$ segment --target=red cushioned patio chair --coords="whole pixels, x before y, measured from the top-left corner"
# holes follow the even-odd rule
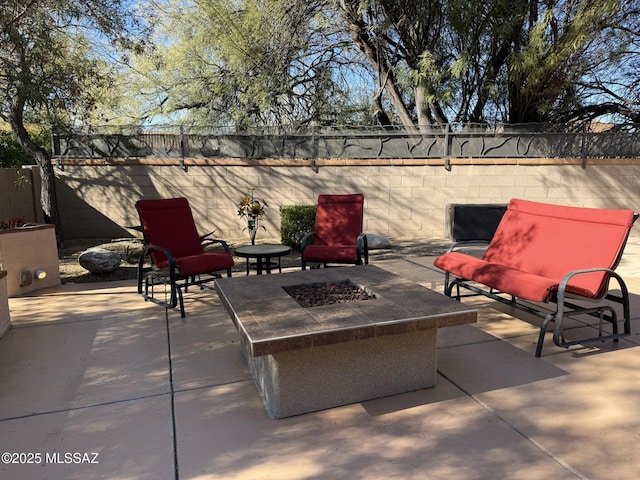
[[[220,276],[220,272],[225,271],[230,278],[234,261],[227,244],[222,240],[211,239],[206,235],[200,237],[196,228],[191,209],[186,198],[173,198],[169,199],[143,199],[136,202],[136,208],[138,212],[145,241],[145,247],[138,261],[138,293],[148,300],[163,306],[168,309],[179,305],[182,319],[185,315],[182,288],[186,293],[190,285],[198,285],[203,289],[205,284]],[[218,251],[210,251],[204,248],[218,243],[222,248]],[[156,297],[156,287],[163,285],[163,292]]]
[[[341,264],[368,264],[368,251],[367,238],[363,231],[363,214],[364,194],[343,194],[341,195],[319,195],[315,223],[315,231],[305,234],[301,242],[301,255],[302,269],[305,270],[308,262],[319,266],[336,263]]]

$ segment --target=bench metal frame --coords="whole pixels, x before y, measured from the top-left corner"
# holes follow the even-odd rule
[[[578,270],[567,273],[560,282],[558,289],[548,303],[555,304],[555,309],[552,311],[532,302],[519,299],[507,293],[480,287],[477,282],[473,282],[457,276],[452,280],[450,272],[445,272],[445,295],[454,298],[459,301],[464,297],[483,295],[491,299],[534,315],[543,320],[538,339],[535,356],[540,358],[547,328],[550,322],[554,322],[553,340],[556,345],[567,348],[573,345],[612,339],[616,342],[622,337],[629,336],[631,332],[630,323],[630,309],[628,289],[622,277],[612,270],[601,268]],[[599,271],[607,272],[608,279],[602,292],[598,297],[592,298],[575,295],[566,291],[567,284],[573,276]],[[576,340],[566,341],[562,321],[564,317],[569,317],[586,314],[599,318],[598,336]],[[619,319],[616,311],[611,304],[601,303],[604,301],[610,301],[622,305],[624,332],[619,332],[618,325]],[[609,282],[613,277],[620,286],[621,295],[609,293]],[[612,324],[612,334],[603,335],[603,324],[604,320]],[[591,307],[587,307],[579,305],[573,302],[577,301],[596,302],[601,304]],[[461,287],[475,293],[465,295],[460,293]]]

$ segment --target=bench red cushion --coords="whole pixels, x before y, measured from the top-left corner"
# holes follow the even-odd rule
[[[563,206],[513,199],[482,259],[455,252],[448,253],[436,259],[436,266],[457,276],[478,282],[524,299],[535,301],[547,301],[558,287],[561,280],[569,271],[592,268],[614,268],[624,247],[634,216],[633,210],[613,210]],[[605,271],[575,276],[568,284],[567,291],[588,297],[598,297],[604,288],[607,277]]]
[[[443,255],[434,262],[436,266],[459,277],[472,280],[497,290],[506,292],[519,298],[540,302],[546,302],[558,287],[560,280],[552,279],[527,272],[504,265],[490,262],[459,252],[452,252]],[[594,292],[588,291],[578,287],[569,285],[567,289],[569,292],[588,297],[595,297]]]

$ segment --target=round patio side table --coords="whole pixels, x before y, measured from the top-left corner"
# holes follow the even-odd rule
[[[234,254],[239,257],[247,259],[246,264],[246,274],[249,275],[250,269],[250,259],[255,259],[257,275],[261,275],[264,270],[267,274],[271,274],[271,270],[276,267],[281,274],[281,257],[291,253],[291,247],[279,244],[260,244],[258,245],[252,245],[242,246],[235,249]]]

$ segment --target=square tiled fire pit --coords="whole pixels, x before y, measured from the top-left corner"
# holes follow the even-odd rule
[[[243,352],[254,379],[262,395],[268,412],[272,417],[281,418],[366,400],[434,386],[436,381],[437,344],[437,328],[472,323],[477,320],[477,311],[427,288],[374,266],[361,266],[310,270],[278,275],[216,279],[216,288],[240,335]],[[299,298],[305,290],[313,300],[313,306]]]

